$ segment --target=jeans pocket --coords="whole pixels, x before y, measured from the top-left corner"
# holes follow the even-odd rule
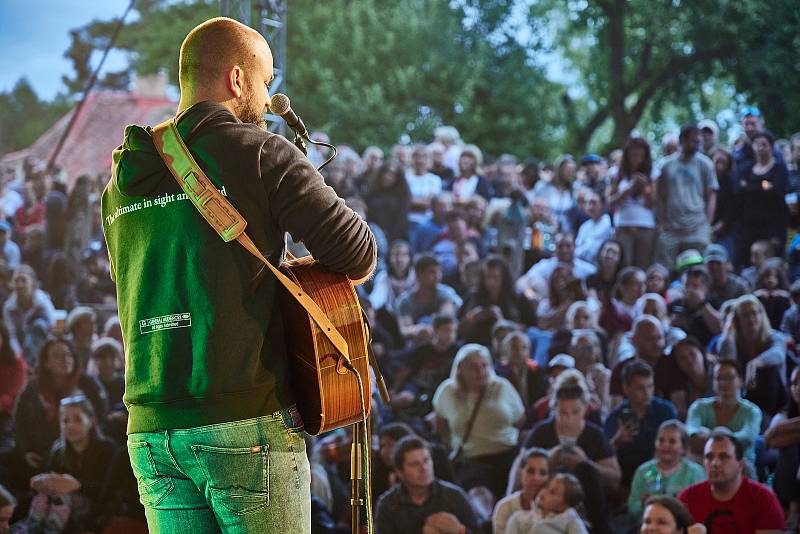
[[[171,477],[158,474],[148,442],[128,442],[128,450],[133,471],[136,478],[142,506],[153,508],[158,506],[174,489],[174,482]]]
[[[192,449],[199,465],[206,476],[212,499],[236,515],[243,515],[257,510],[269,504],[269,445],[264,445],[247,448],[227,448],[204,445],[192,445]]]

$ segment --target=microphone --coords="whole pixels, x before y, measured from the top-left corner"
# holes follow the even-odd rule
[[[308,139],[308,132],[302,120],[294,112],[291,108],[289,97],[281,93],[276,93],[271,98],[269,107],[270,111],[277,115],[282,117],[290,128],[294,131],[297,136]]]

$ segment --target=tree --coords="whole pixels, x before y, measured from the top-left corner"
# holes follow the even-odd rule
[[[26,78],[20,78],[11,91],[0,93],[0,155],[30,146],[33,142],[57,120],[69,110],[71,104],[63,97],[56,98],[53,102],[41,101]]]
[[[532,5],[531,15],[534,19],[543,17],[562,22],[555,32],[555,47],[572,66],[585,91],[582,113],[572,113],[573,121],[569,126],[570,145],[584,149],[592,140],[593,136],[606,121],[612,122],[612,135],[610,141],[613,146],[619,146],[640,121],[650,107],[679,103],[687,105],[700,98],[700,89],[707,80],[717,75],[725,76],[740,53],[750,47],[750,40],[741,33],[748,26],[753,10],[772,14],[773,6],[780,4],[786,9],[796,9],[796,3],[791,0],[694,0],[690,2],[678,0],[662,1],[640,0],[584,0],[564,3],[558,0],[544,0]],[[575,99],[569,98],[570,105],[575,105]]]
[[[429,140],[434,127],[446,123],[457,126],[465,139],[493,152],[515,152],[522,156],[552,150],[558,131],[545,125],[556,121],[560,93],[531,60],[525,45],[516,41],[507,25],[513,0],[465,1],[454,5],[438,0],[407,0],[401,3],[388,3],[377,0],[334,0],[323,2],[300,0],[291,2],[288,14],[289,81],[293,103],[312,127],[328,131],[336,139],[362,149],[372,144],[388,147],[405,135],[418,140]],[[140,0],[137,4],[138,20],[125,25],[115,46],[129,53],[132,68],[140,75],[166,70],[172,83],[177,84],[177,60],[180,43],[189,30],[203,20],[219,14],[217,1],[171,3],[164,0]],[[89,76],[89,57],[107,44],[115,21],[95,21],[73,32],[73,44],[67,52],[75,67],[75,77],[64,81],[74,95]],[[113,87],[128,81],[117,72],[103,78],[100,87]]]

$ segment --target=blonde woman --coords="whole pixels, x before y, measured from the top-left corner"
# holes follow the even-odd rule
[[[772,329],[768,315],[759,299],[750,293],[736,299],[731,317],[725,327],[719,350],[719,358],[735,361],[740,372],[743,376],[747,393],[744,397],[758,405],[767,415],[773,415],[779,411],[786,399],[785,385],[787,340],[785,334]]]
[[[436,417],[436,429],[454,452],[456,481],[466,490],[485,485],[496,498],[503,495],[506,483],[506,477],[515,457],[519,434],[518,425],[523,421],[524,407],[518,392],[508,380],[496,375],[488,348],[478,344],[465,344],[457,353],[452,364],[450,377],[437,388],[433,398],[433,406]]]

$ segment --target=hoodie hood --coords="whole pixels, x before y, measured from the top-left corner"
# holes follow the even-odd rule
[[[125,128],[123,144],[112,152],[112,179],[123,196],[153,196],[162,189],[162,183],[166,180],[174,180],[154,144],[151,128],[132,125]],[[240,122],[227,108],[214,102],[204,101],[191,106],[176,117],[176,123],[180,122],[179,130],[187,145],[191,143],[192,138],[202,129],[223,123]]]

